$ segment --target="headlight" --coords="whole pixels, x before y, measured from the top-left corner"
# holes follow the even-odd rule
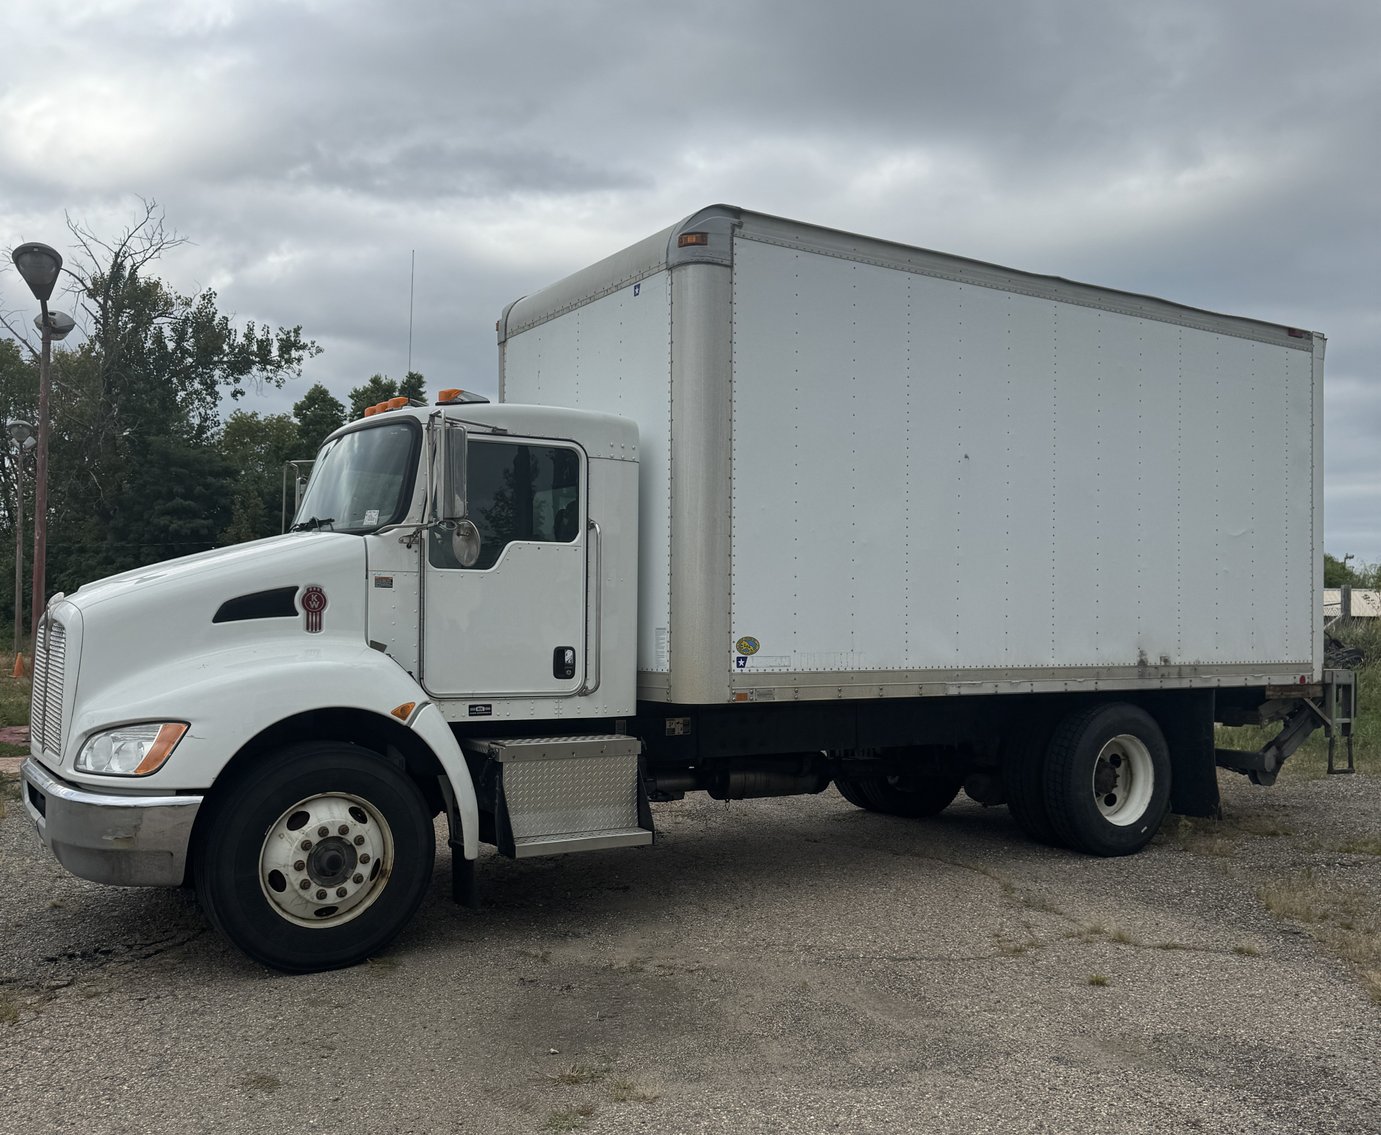
[[[121,776],[143,776],[157,771],[165,762],[188,728],[185,723],[150,723],[120,727],[98,733],[87,740],[78,756],[75,767],[78,771]]]

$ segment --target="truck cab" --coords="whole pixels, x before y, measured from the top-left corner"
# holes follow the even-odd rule
[[[458,391],[436,405],[381,408],[331,434],[321,449],[292,531],[278,537],[200,554],[96,582],[52,599],[36,636],[31,756],[24,766],[26,808],[55,856],[79,877],[122,885],[195,885],[210,918],[249,954],[281,969],[317,969],[359,961],[395,934],[420,900],[432,869],[432,816],[444,812],[462,891],[482,837],[515,854],[651,842],[650,820],[640,824],[636,745],[611,735],[611,719],[633,714],[635,606],[622,592],[636,581],[638,440],[633,424],[604,413],[487,403]],[[595,740],[563,740],[561,757],[512,741],[539,721]],[[556,796],[545,786],[557,776],[593,773],[603,788]]]

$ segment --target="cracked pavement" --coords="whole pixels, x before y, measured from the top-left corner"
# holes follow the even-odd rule
[[[486,855],[479,868],[484,910],[452,905],[443,840],[430,896],[418,918],[386,954],[351,971],[287,978],[249,963],[206,927],[189,892],[107,889],[71,878],[46,854],[12,796],[0,828],[0,1022],[0,1131],[247,1132],[289,1128],[360,1132],[898,1132],[1325,1132],[1381,1130],[1381,1010],[1364,985],[1366,958],[1341,958],[1318,923],[1280,921],[1260,897],[1276,880],[1301,879],[1381,898],[1381,855],[1355,850],[1381,834],[1381,779],[1365,776],[1289,781],[1267,791],[1224,776],[1226,824],[1175,824],[1139,857],[1099,861],[1025,841],[1005,811],[961,801],[933,822],[861,813],[835,794],[723,804],[698,797],[653,809],[660,834],[655,848],[513,862]]]

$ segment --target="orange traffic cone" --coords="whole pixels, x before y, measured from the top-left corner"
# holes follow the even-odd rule
[[[25,660],[22,653],[17,653],[15,659],[12,671],[12,678],[21,678],[25,676],[27,672]]]

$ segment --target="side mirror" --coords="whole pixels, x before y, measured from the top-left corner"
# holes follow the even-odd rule
[[[462,568],[470,568],[479,560],[482,544],[481,537],[477,526],[467,518],[457,521],[451,537],[453,555]]]
[[[443,419],[441,435],[442,451],[441,485],[436,506],[437,519],[444,522],[452,522],[464,519],[467,514],[467,494],[466,475],[468,455],[468,439],[466,430],[461,424]]]

